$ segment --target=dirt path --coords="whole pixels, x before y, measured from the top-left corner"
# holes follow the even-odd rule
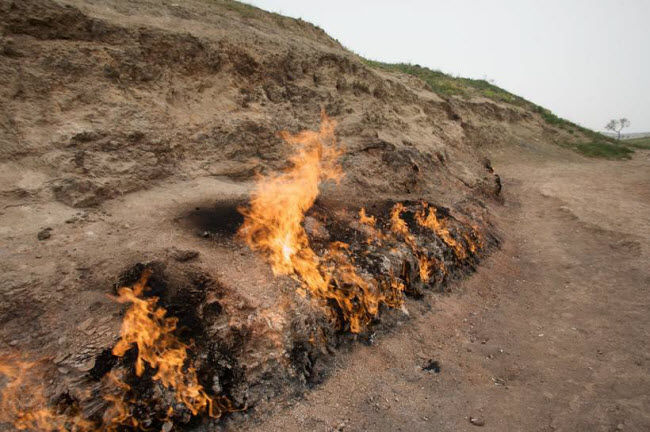
[[[650,231],[650,152],[638,152],[631,162],[588,161],[550,162],[531,158],[508,164],[494,162],[504,181],[505,205],[493,208],[504,238],[503,248],[484,263],[476,275],[461,283],[452,296],[431,296],[432,311],[398,326],[391,334],[379,338],[374,346],[356,346],[353,352],[339,359],[339,365],[327,382],[253,430],[263,431],[334,430],[359,431],[458,431],[469,430],[506,431],[650,431],[650,312],[648,254]],[[439,361],[440,373],[421,369],[432,360]]]

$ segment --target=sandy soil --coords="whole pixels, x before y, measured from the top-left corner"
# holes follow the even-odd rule
[[[327,383],[252,430],[262,431],[335,430],[362,431],[461,431],[465,430],[524,431],[641,431],[650,429],[650,350],[647,343],[650,330],[648,253],[650,201],[650,152],[638,152],[631,162],[550,160],[530,151],[516,162],[497,156],[495,167],[504,180],[505,204],[493,210],[503,230],[504,246],[456,290],[461,293],[434,297],[432,311],[397,328],[393,333],[378,340],[375,346],[361,346],[339,361],[338,367]],[[439,362],[440,372],[422,370],[433,360]]]

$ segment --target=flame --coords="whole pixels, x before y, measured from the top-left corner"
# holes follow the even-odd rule
[[[342,172],[336,161],[341,152],[336,146],[334,135],[335,123],[323,114],[320,132],[304,131],[295,136],[283,131],[281,135],[289,144],[301,146],[290,159],[291,167],[282,173],[259,179],[255,190],[252,195],[249,208],[239,209],[246,218],[238,233],[252,249],[262,252],[270,262],[275,275],[296,275],[305,281],[311,290],[322,293],[326,292],[330,281],[319,272],[319,259],[309,245],[309,241],[302,223],[305,213],[313,204],[318,194],[318,187],[321,182],[330,179],[338,181],[342,178]]]
[[[123,426],[134,428],[138,428],[140,422],[131,415],[130,407],[135,401],[127,399],[127,395],[132,388],[120,378],[115,371],[110,371],[104,378],[105,387],[109,389],[109,393],[103,395],[104,400],[108,401],[110,404],[103,416],[103,422],[106,426],[106,430],[112,432],[119,429]]]
[[[471,233],[462,233],[465,239],[471,252],[471,253],[475,254],[478,250],[484,248],[484,239],[482,234],[477,225],[471,225]]]
[[[397,307],[402,306],[404,285],[391,276],[388,281],[378,280],[368,276],[364,277],[360,275],[355,266],[348,245],[342,242],[333,242],[324,256],[324,271],[330,276],[331,286],[326,298],[335,300],[349,324],[351,333],[359,333],[379,312],[379,305],[385,304],[391,307]]]
[[[62,432],[73,431],[88,431],[93,429],[92,423],[82,417],[78,411],[60,413],[54,408],[50,406],[45,396],[44,382],[43,361],[28,361],[20,359],[16,356],[7,356],[0,359],[0,375],[4,376],[7,381],[0,395],[0,422],[12,424],[18,430],[43,431],[58,431]]]
[[[444,265],[442,262],[432,257],[429,257],[426,251],[418,246],[415,236],[410,231],[408,225],[401,215],[406,209],[402,203],[396,203],[393,207],[390,214],[391,226],[391,230],[396,234],[401,235],[407,245],[410,247],[418,261],[420,280],[426,283],[431,279],[433,265],[438,267],[444,275],[446,272]]]
[[[382,231],[376,228],[377,221],[374,216],[368,216],[364,207],[359,210],[359,222],[365,229],[367,235],[366,242],[368,244],[376,243],[381,246],[382,242],[386,237]]]
[[[158,307],[156,298],[142,299],[142,295],[151,272],[147,269],[132,287],[123,287],[118,290],[118,302],[132,304],[127,311],[121,327],[121,338],[113,349],[113,354],[121,357],[134,346],[138,349],[135,367],[136,376],[141,377],[147,366],[156,371],[152,379],[158,381],[165,387],[172,390],[177,402],[181,403],[195,415],[205,411],[211,417],[217,418],[227,411],[234,411],[227,397],[210,397],[198,381],[196,369],[188,361],[187,346],[174,335],[178,319],[167,317],[165,309]],[[100,396],[110,403],[99,426],[82,416],[79,410],[73,407],[65,412],[59,412],[49,404],[45,396],[44,379],[44,362],[22,360],[15,356],[0,358],[0,376],[4,376],[6,380],[0,394],[0,422],[10,423],[19,430],[74,432],[88,432],[98,430],[112,432],[129,428],[138,428],[142,426],[132,414],[133,407],[139,402],[128,396],[132,388],[114,371],[109,372],[104,378]],[[167,418],[171,418],[174,411],[171,405],[167,411]]]
[[[326,302],[334,302],[353,332],[359,332],[378,312],[381,303],[394,307],[401,305],[403,285],[382,283],[369,276],[359,274],[350,255],[348,245],[341,242],[332,243],[322,257],[318,256],[310,246],[307,234],[302,224],[306,213],[314,203],[319,193],[319,185],[326,180],[338,181],[344,176],[337,159],[343,152],[337,145],[334,133],[335,122],[322,112],[320,131],[304,131],[294,135],[284,132],[280,134],[286,142],[298,148],[290,160],[290,166],[284,172],[260,178],[252,194],[249,206],[240,210],[245,219],[239,231],[240,237],[254,250],[260,252],[269,262],[275,275],[289,275],[299,280],[304,288],[315,298]],[[371,218],[362,219],[368,224]]]
[[[115,355],[122,358],[134,345],[138,351],[135,366],[136,376],[141,377],[147,365],[156,371],[152,379],[158,381],[166,388],[173,389],[177,401],[183,404],[195,415],[205,411],[212,417],[218,417],[228,409],[227,404],[221,399],[216,400],[209,396],[198,381],[196,369],[188,363],[187,346],[173,334],[178,320],[166,316],[166,310],[157,306],[157,298],[153,297],[146,299],[140,298],[151,274],[150,270],[145,270],[138,282],[131,287],[119,288],[117,301],[131,304],[125,315],[120,331],[121,337],[111,352]]]
[[[441,220],[437,218],[435,209],[431,209],[427,202],[421,202],[423,208],[415,213],[415,218],[418,224],[422,226],[430,229],[435,232],[435,234],[443,240],[443,242],[453,250],[456,257],[461,260],[467,258],[467,253],[463,245],[457,241],[450,233],[445,220]],[[468,242],[472,247],[473,243]]]

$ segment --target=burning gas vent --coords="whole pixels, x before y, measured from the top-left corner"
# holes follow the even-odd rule
[[[337,144],[334,133],[335,123],[323,113],[320,132],[305,131],[295,135],[284,132],[282,137],[296,149],[289,168],[280,174],[274,174],[260,179],[252,195],[250,206],[241,208],[245,218],[239,233],[249,246],[263,255],[269,261],[275,275],[288,275],[299,280],[302,286],[301,293],[308,293],[324,305],[329,306],[338,325],[358,334],[376,315],[382,306],[395,308],[402,306],[405,290],[416,290],[416,284],[425,285],[443,281],[450,263],[461,262],[470,258],[480,249],[483,241],[478,228],[462,224],[452,219],[448,212],[431,207],[425,201],[415,205],[396,202],[389,211],[389,219],[386,214],[369,215],[364,208],[359,209],[357,221],[348,221],[349,227],[364,235],[366,240],[352,245],[347,238],[359,238],[351,233],[342,233],[330,242],[318,241],[318,252],[314,249],[305,225],[305,216],[315,203],[318,196],[320,183],[328,180],[339,181],[344,175],[338,160],[343,151]],[[319,231],[330,232],[340,230],[338,226],[324,226],[333,218],[311,219],[312,233],[321,238],[330,236],[317,235]]]
[[[337,158],[343,153],[334,136],[335,123],[323,113],[320,131],[281,135],[295,150],[286,171],[259,178],[247,204],[219,203],[214,207],[196,208],[186,218],[191,225],[220,241],[236,237],[262,256],[277,277],[292,277],[312,314],[265,309],[256,311],[205,273],[195,273],[154,264],[132,268],[114,300],[126,305],[118,341],[96,357],[94,367],[76,378],[73,391],[54,391],[43,384],[54,373],[49,360],[33,361],[24,355],[17,354],[0,359],[1,384],[0,420],[21,430],[64,431],[170,430],[175,425],[187,425],[235,411],[243,410],[278,392],[281,385],[292,385],[301,390],[323,378],[328,359],[350,334],[363,334],[389,309],[405,311],[406,296],[420,297],[427,288],[442,288],[448,279],[463,270],[473,268],[483,251],[497,241],[461,213],[422,201],[369,201],[365,207],[319,197],[319,186],[326,181],[338,182],[344,175]],[[182,274],[171,291],[164,274]]]

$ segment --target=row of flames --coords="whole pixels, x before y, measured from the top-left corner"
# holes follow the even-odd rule
[[[290,159],[290,167],[283,172],[260,178],[252,195],[249,206],[240,209],[245,218],[238,234],[252,249],[259,252],[268,260],[275,275],[289,275],[300,282],[302,292],[329,305],[333,303],[352,333],[359,333],[378,313],[382,305],[393,308],[403,307],[405,286],[403,281],[391,274],[371,276],[358,270],[348,244],[339,241],[330,243],[325,253],[319,255],[312,249],[303,224],[306,212],[312,207],[319,193],[319,185],[326,180],[340,181],[344,175],[337,158],[343,153],[334,136],[335,122],[323,114],[319,132],[307,131],[294,135],[283,132],[282,137],[297,149]],[[188,359],[188,347],[174,335],[178,320],[167,316],[164,308],[158,306],[156,298],[143,296],[150,273],[146,270],[132,287],[120,287],[116,301],[130,305],[122,322],[120,338],[111,353],[122,358],[132,348],[136,347],[135,375],[141,378],[147,368],[153,372],[152,379],[173,393],[177,404],[181,404],[194,415],[204,413],[214,418],[234,409],[225,397],[209,395],[199,382],[196,370]],[[101,419],[88,420],[79,407],[68,407],[63,412],[46,402],[42,362],[23,361],[19,356],[0,358],[0,375],[5,376],[0,405],[0,422],[12,423],[17,430],[58,431],[114,431],[126,428],[143,428],[131,413],[138,403],[124,375],[113,370],[103,377],[101,394],[108,406]],[[359,213],[359,223],[364,226],[368,244],[381,244],[386,241],[404,241],[418,261],[420,279],[427,283],[436,268],[444,274],[446,270],[443,262],[428,255],[427,251],[420,247],[402,216],[406,208],[399,203],[392,207],[389,232],[382,232],[375,219],[362,208]],[[418,224],[431,230],[450,248],[460,261],[481,246],[478,231],[472,228],[472,236],[463,234],[468,249],[451,235],[445,221],[436,218],[436,211],[423,202],[414,217]],[[167,410],[167,419],[171,419],[175,412],[171,404]]]
[[[313,205],[319,193],[319,185],[326,180],[340,181],[344,174],[337,158],[343,153],[334,136],[335,123],[323,113],[320,131],[306,131],[293,135],[285,132],[281,135],[287,143],[299,147],[290,159],[291,166],[281,173],[259,178],[248,206],[240,210],[246,218],[238,233],[252,249],[261,252],[269,262],[275,275],[288,275],[298,280],[304,290],[327,305],[334,302],[351,332],[358,333],[378,314],[381,305],[395,308],[403,305],[404,283],[391,274],[374,276],[363,274],[356,267],[348,244],[338,241],[330,243],[325,253],[320,256],[312,249],[303,223],[306,213]],[[432,257],[419,246],[402,215],[406,208],[399,202],[391,210],[390,233],[384,233],[377,226],[376,219],[361,208],[358,221],[367,228],[368,243],[402,239],[411,249],[418,261],[420,279],[425,283],[429,282],[434,268],[447,272],[443,262]],[[468,253],[464,245],[452,236],[445,221],[437,218],[435,210],[422,201],[422,208],[414,215],[418,224],[431,230],[451,249],[459,260],[467,259]],[[462,234],[472,254],[476,251],[481,241],[479,232],[472,227],[472,235]]]

